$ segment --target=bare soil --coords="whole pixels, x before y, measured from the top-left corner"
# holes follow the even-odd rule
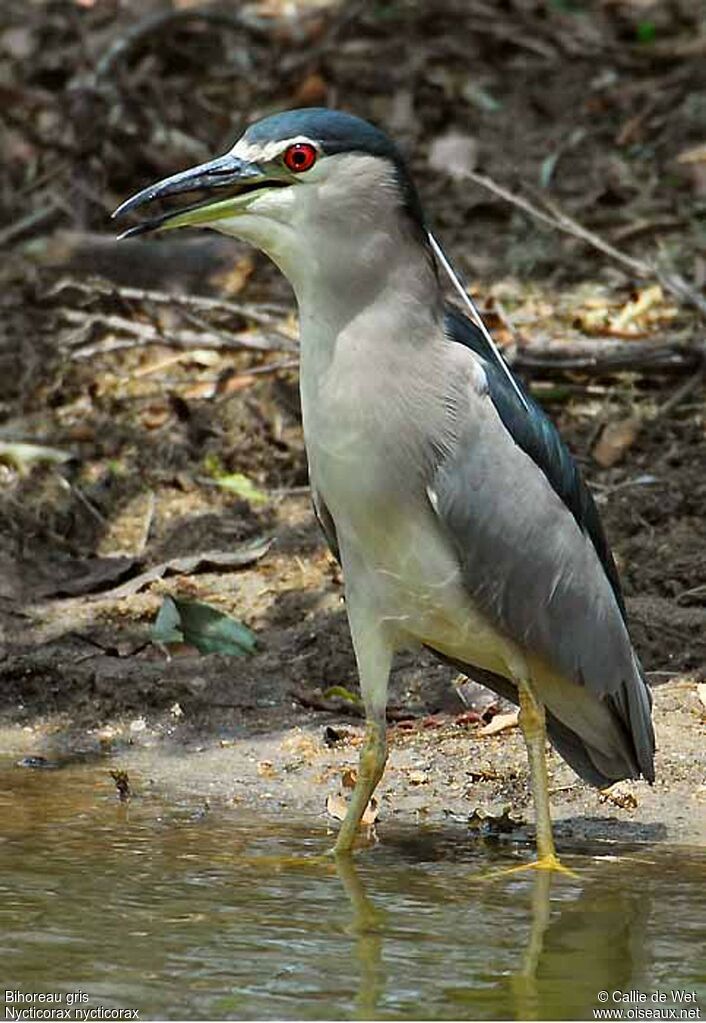
[[[3,335],[0,339],[0,442],[26,441],[68,453],[73,460],[59,466],[0,456],[0,751],[62,763],[74,756],[108,754],[129,768],[135,789],[152,782],[195,795],[323,816],[335,807],[357,755],[362,723],[355,707],[329,688],[357,686],[339,575],[310,512],[293,347],[296,331],[289,288],[262,256],[212,236],[115,244],[106,215],[131,189],[225,147],[244,122],[266,110],[312,102],[345,107],[386,124],[404,143],[431,219],[509,351],[536,352],[549,340],[618,339],[633,352],[655,340],[689,345],[689,359],[626,371],[559,372],[547,364],[533,370],[529,384],[557,420],[594,489],[622,575],[635,643],[654,687],[658,745],[658,783],[630,785],[609,802],[577,781],[558,757],[550,761],[555,805],[565,836],[701,843],[706,837],[706,709],[697,687],[706,675],[706,442],[702,377],[703,321],[693,306],[663,291],[644,312],[629,313],[651,283],[572,237],[565,237],[466,181],[453,181],[430,161],[437,140],[452,130],[463,136],[464,161],[513,189],[552,200],[630,257],[660,261],[702,293],[706,270],[703,164],[678,158],[703,142],[706,70],[692,3],[612,4],[595,13],[578,5],[524,2],[306,6],[289,20],[273,4],[252,6],[247,29],[215,31],[210,21],[180,15],[160,29],[141,20],[170,7],[37,1],[4,5],[0,39],[3,138],[9,153],[0,189]],[[508,710],[471,687],[453,688],[454,674],[427,655],[404,654],[392,673],[391,763],[382,786],[379,820],[467,820],[481,833],[530,819],[524,751],[517,729],[481,735],[494,713]],[[150,641],[150,626],[166,593],[204,600],[246,623],[258,635],[259,651],[246,660],[174,648],[170,658]],[[201,570],[168,575],[123,598],[109,591],[143,570],[174,558],[233,547],[264,534],[276,538],[265,558],[239,571]],[[241,472],[268,495],[264,502],[244,500],[218,486],[220,476]],[[184,307],[144,293],[144,289],[228,299],[230,308]],[[233,349],[234,341],[284,345],[285,350]]]

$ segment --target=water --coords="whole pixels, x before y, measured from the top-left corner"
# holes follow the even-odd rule
[[[487,870],[513,862],[513,852],[471,839],[463,829],[425,830],[412,825],[385,834],[384,843],[361,854],[347,872],[318,857],[332,844],[324,823],[255,818],[237,807],[204,809],[151,795],[119,805],[104,762],[47,771],[0,765],[0,986],[25,992],[86,992],[90,1005],[140,1009],[140,1018],[321,1019],[591,1019],[599,991],[691,991],[706,1016],[706,853],[665,847],[578,849],[567,857],[578,879],[525,873],[482,881]]]

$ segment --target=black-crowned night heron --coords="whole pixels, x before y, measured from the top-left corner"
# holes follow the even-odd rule
[[[329,545],[343,566],[346,603],[368,724],[356,784],[335,848],[350,851],[363,814],[387,760],[386,703],[391,660],[398,649],[419,643],[520,706],[520,722],[528,749],[536,816],[538,867],[559,868],[552,836],[545,751],[545,734],[582,779],[602,788],[624,778],[654,777],[651,698],[629,637],[618,577],[592,497],[551,421],[511,375],[482,327],[445,303],[437,271],[438,246],[427,232],[418,196],[398,150],[385,134],[359,118],[326,109],[303,109],[270,116],[250,126],[227,154],[149,186],[121,205],[116,215],[166,196],[204,189],[207,200],[148,220],[126,234],[203,224],[251,243],[269,255],[293,285],[300,314],[302,412],[314,507]]]

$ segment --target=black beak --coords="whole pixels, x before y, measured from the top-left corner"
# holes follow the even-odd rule
[[[177,226],[199,223],[197,211],[206,209],[223,196],[213,194],[227,189],[229,196],[239,195],[268,180],[260,165],[236,157],[229,153],[166,178],[140,191],[121,204],[112,214],[112,218],[117,218],[143,205],[164,197],[201,190],[209,193],[209,197],[202,202],[150,218],[124,232],[120,237],[125,238],[157,229],[177,218],[183,218]],[[268,184],[284,184],[284,182],[272,182],[271,175]],[[194,217],[184,218],[188,213]]]

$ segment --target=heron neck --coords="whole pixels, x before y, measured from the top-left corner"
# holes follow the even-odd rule
[[[403,231],[377,230],[358,237],[353,233],[320,245],[316,258],[284,269],[294,288],[300,312],[303,345],[311,327],[319,338],[328,336],[333,346],[343,335],[350,337],[363,330],[378,336],[380,344],[392,343],[393,339],[414,344],[431,335],[434,327],[440,323],[443,313],[442,295],[432,254],[406,224]]]

